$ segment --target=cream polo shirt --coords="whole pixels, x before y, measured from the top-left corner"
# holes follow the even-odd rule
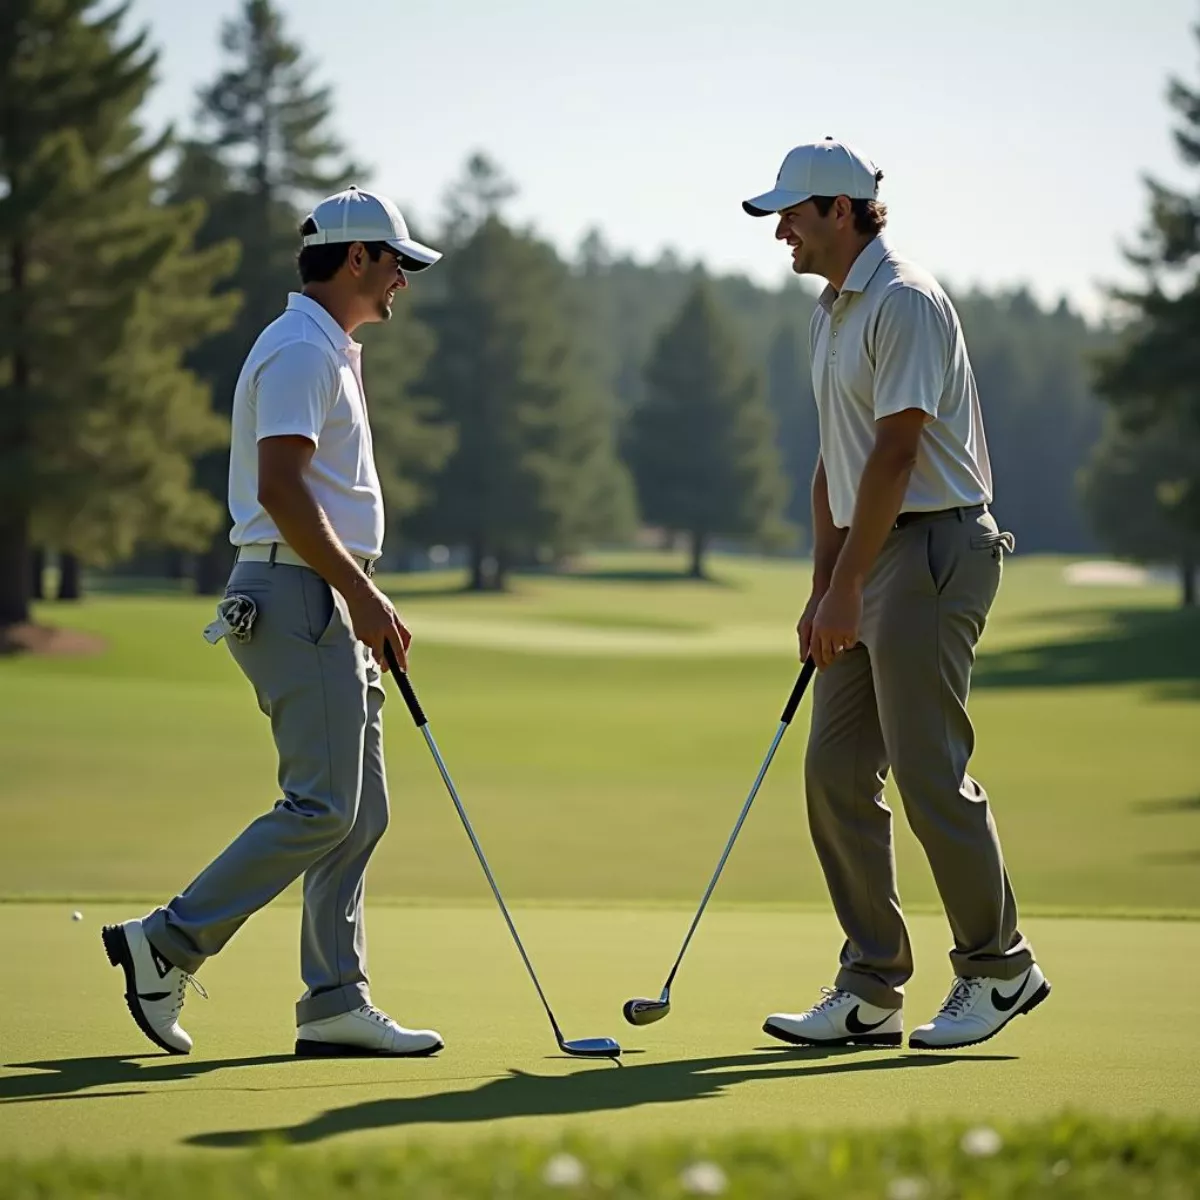
[[[821,449],[834,525],[845,529],[851,524],[860,478],[874,444],[876,420],[913,407],[929,414],[901,511],[929,511],[991,502],[993,482],[978,395],[963,333],[950,300],[930,273],[898,257],[879,236],[859,254],[840,292],[827,286],[814,312],[810,332],[813,383],[818,411]]]
[[[282,541],[276,525],[258,501],[258,441],[271,436],[296,435],[310,439],[316,447],[306,474],[307,484],[349,553],[374,559],[382,552],[384,511],[361,375],[361,348],[319,303],[301,294],[291,293],[285,311],[263,330],[246,358],[236,384],[233,404],[229,482],[229,507],[234,524],[229,538],[235,546]]]

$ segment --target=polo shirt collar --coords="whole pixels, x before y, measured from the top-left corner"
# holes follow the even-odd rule
[[[840,292],[829,284],[824,290],[818,302],[829,312],[840,293],[862,293],[891,250],[882,235],[876,235],[862,250],[852,265]]]
[[[301,293],[291,292],[288,296],[287,310],[300,312],[316,323],[335,349],[350,353],[358,348],[358,344],[321,304]]]

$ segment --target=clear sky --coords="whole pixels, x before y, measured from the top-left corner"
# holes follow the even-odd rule
[[[509,212],[570,252],[588,227],[599,226],[612,247],[651,260],[668,244],[684,257],[773,284],[785,275],[786,254],[772,240],[771,222],[743,216],[739,200],[770,187],[787,148],[831,134],[857,144],[884,170],[892,242],[955,286],[1027,284],[1045,301],[1064,295],[1093,314],[1099,309],[1097,283],[1123,275],[1117,242],[1134,235],[1144,215],[1143,171],[1176,183],[1186,178],[1174,155],[1164,94],[1169,73],[1200,83],[1200,52],[1189,28],[1200,16],[1200,0],[821,0],[726,2],[690,0],[280,0],[290,31],[305,46],[320,81],[334,88],[337,130],[373,172],[370,185],[391,194],[412,219],[431,221],[469,152],[485,149],[520,186]],[[240,7],[239,0],[133,0],[132,17],[163,52],[149,120],[189,128],[196,87],[218,71],[220,24]]]

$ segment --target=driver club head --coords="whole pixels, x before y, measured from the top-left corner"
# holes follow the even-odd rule
[[[651,1024],[665,1017],[670,1011],[670,998],[651,999],[647,998],[635,998],[627,1001],[623,1007],[623,1015],[628,1022],[636,1026],[643,1026]]]
[[[565,1053],[576,1057],[617,1059],[621,1054],[621,1047],[614,1039],[606,1037],[564,1040],[559,1040],[560,1049]]]

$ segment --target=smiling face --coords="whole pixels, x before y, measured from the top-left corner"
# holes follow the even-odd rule
[[[385,244],[376,259],[372,259],[363,247],[362,259],[357,274],[358,296],[361,301],[364,322],[377,322],[390,320],[392,313],[392,305],[396,292],[407,287],[407,280],[402,269],[400,254]]]
[[[777,239],[786,242],[792,249],[792,269],[797,275],[812,274],[828,278],[840,253],[848,228],[852,231],[852,209],[847,197],[837,197],[826,214],[822,215],[812,198],[780,212],[775,235]]]
[[[351,330],[361,324],[389,321],[392,315],[392,303],[398,290],[408,287],[398,252],[385,244],[375,243],[379,251],[373,258],[365,243],[357,242],[348,246],[344,266],[333,282],[339,299],[334,301],[345,318],[343,325]]]

